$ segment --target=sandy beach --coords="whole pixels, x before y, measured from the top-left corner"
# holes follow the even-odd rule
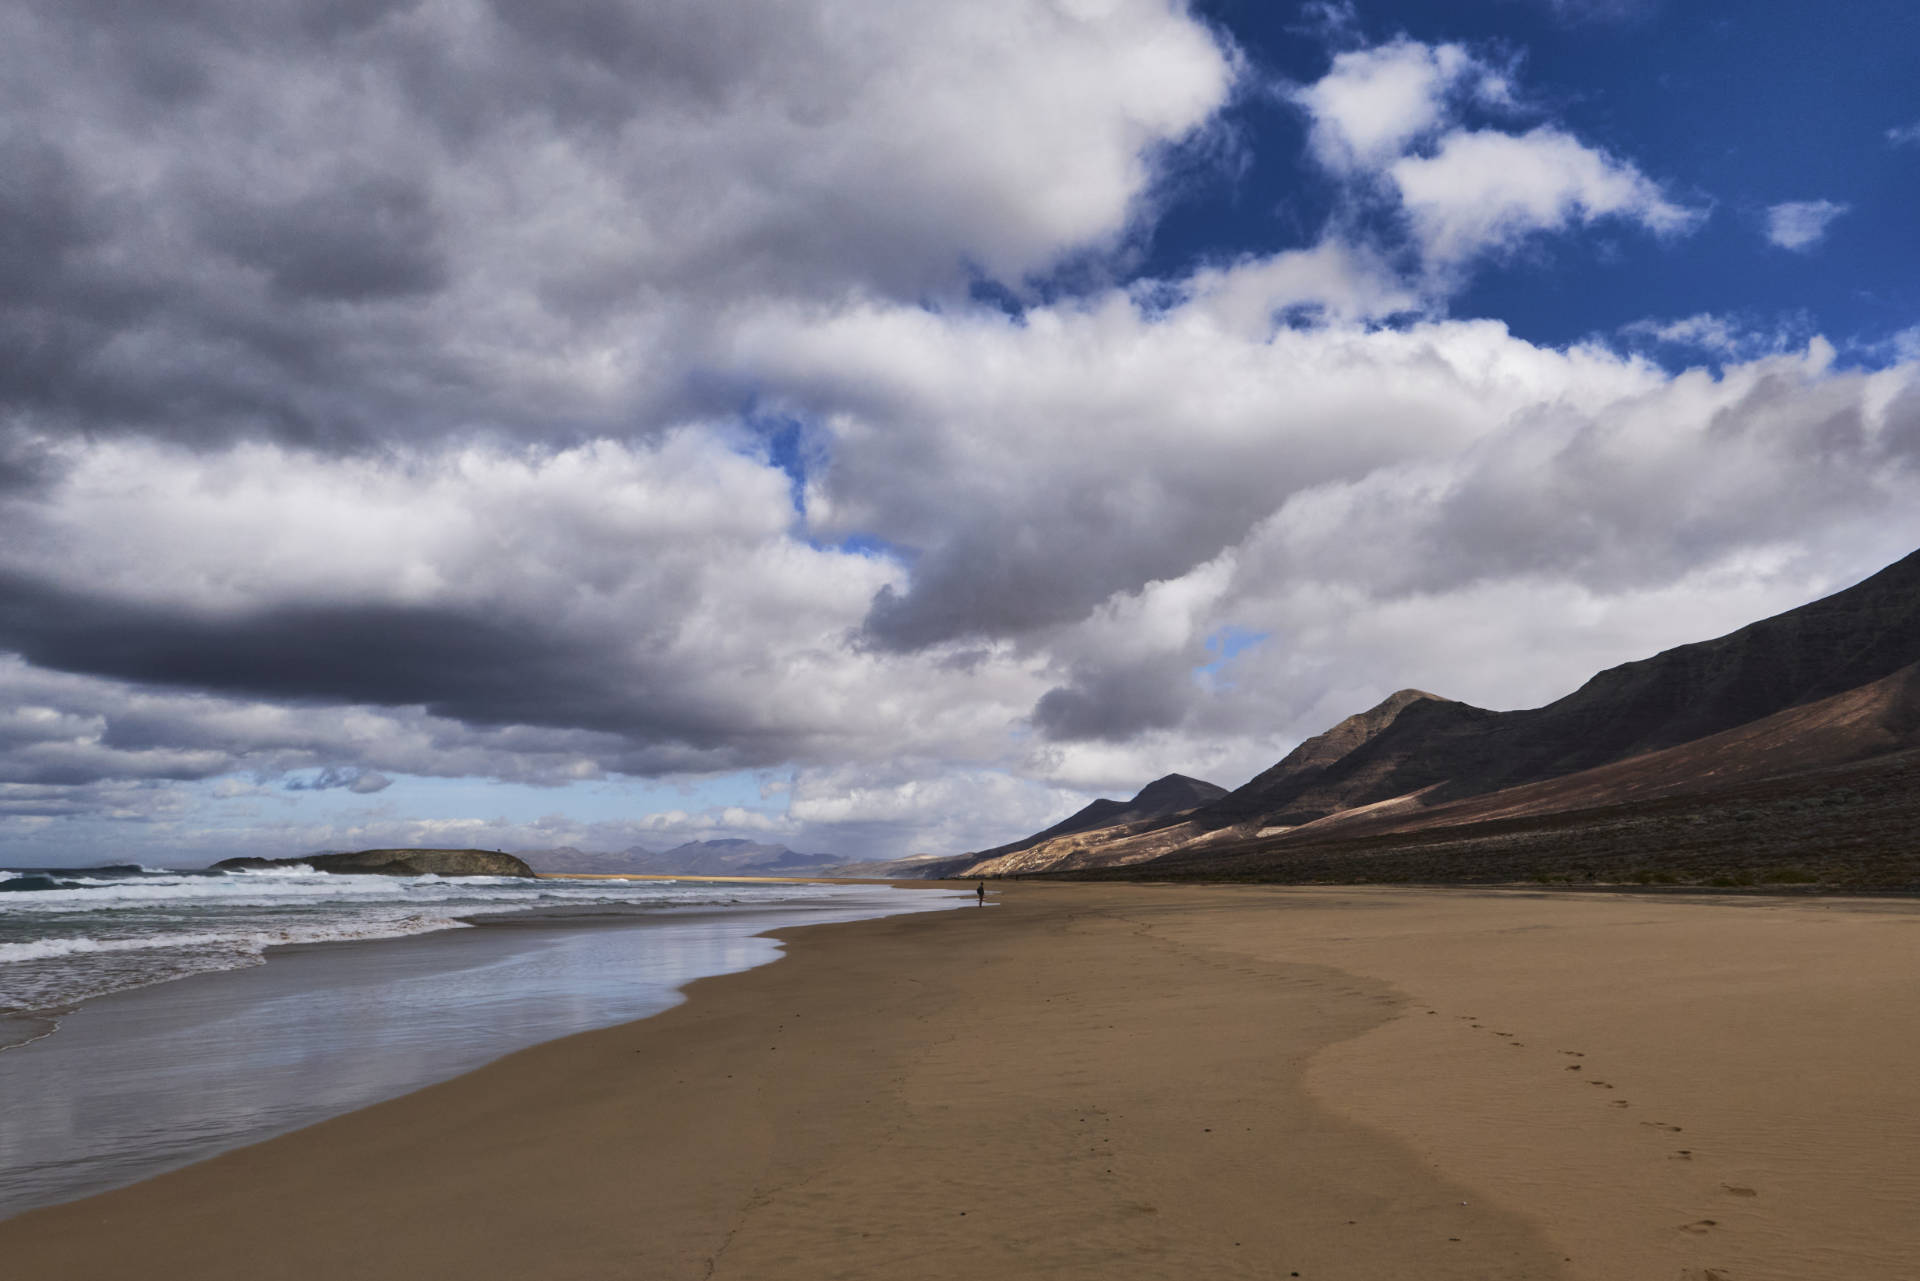
[[[1031,1277],[1576,1278],[1597,1281],[1802,1281],[1910,1277],[1920,1248],[1920,906],[1905,901],[1743,900],[1512,892],[996,885],[991,907],[780,931],[790,954],[773,965],[695,983],[686,1004],[647,1020],[536,1046],[460,1078],[121,1190],[0,1222],[0,1254],[19,1275],[70,1278],[628,1278]]]

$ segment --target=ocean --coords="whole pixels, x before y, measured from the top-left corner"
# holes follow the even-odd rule
[[[756,906],[832,900],[838,887],[816,884],[758,884],[686,881],[577,881],[341,875],[298,869],[176,871],[128,865],[83,869],[0,869],[0,1037],[42,1034],[56,1022],[59,1011],[83,999],[203,973],[261,964],[269,947],[395,937],[471,927],[467,918],[535,911],[548,915],[585,917],[678,909]]]
[[[0,871],[0,1217],[111,1188],[451,1077],[534,1043],[655,1014],[677,1003],[685,983],[766,963],[780,954],[767,930],[960,906],[969,896],[946,891],[818,884],[350,876],[291,869],[216,871],[117,867]]]

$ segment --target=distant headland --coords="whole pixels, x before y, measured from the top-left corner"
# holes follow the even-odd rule
[[[281,859],[242,857],[223,859],[212,866],[222,869],[258,869],[306,865],[318,871],[346,874],[534,877],[534,870],[522,859],[502,852],[476,849],[400,849],[376,849]]]

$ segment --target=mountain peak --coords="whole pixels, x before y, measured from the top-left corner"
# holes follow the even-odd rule
[[[1027,849],[1057,837],[1182,813],[1213,802],[1227,795],[1227,790],[1211,783],[1178,773],[1171,773],[1148,784],[1126,803],[1105,798],[1097,799],[1062,821],[1029,837],[992,849],[963,856],[966,861],[986,860]]]
[[[1275,771],[1285,770],[1290,773],[1329,765],[1345,756],[1386,729],[1408,707],[1420,701],[1451,702],[1415,688],[1403,688],[1367,710],[1347,717],[1325,732],[1304,741],[1275,767]]]
[[[1440,708],[1468,710],[1467,706],[1414,688],[1402,688],[1365,711],[1350,716],[1323,733],[1303,741],[1283,759],[1228,796],[1210,804],[1197,821],[1210,828],[1247,821],[1260,814],[1278,810],[1315,787],[1328,771],[1383,735],[1409,708],[1424,705]]]
[[[1144,817],[1174,812],[1204,804],[1227,794],[1227,790],[1211,783],[1178,773],[1171,773],[1145,785],[1124,807]]]

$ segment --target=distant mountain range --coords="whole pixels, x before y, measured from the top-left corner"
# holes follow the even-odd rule
[[[918,875],[1182,875],[1282,880],[1503,879],[1662,878],[1684,850],[1691,879],[1734,881],[1805,871],[1805,878],[1873,885],[1920,882],[1920,845],[1903,836],[1920,817],[1920,795],[1903,781],[1920,774],[1920,552],[1844,591],[1731,633],[1601,672],[1572,694],[1538,709],[1498,713],[1409,688],[1302,744],[1274,766],[1232,792],[1176,774],[1154,782],[1130,802],[1098,801],[1060,824],[998,848],[915,866]],[[1651,815],[1679,830],[1631,831]]]
[[[589,852],[570,847],[520,851],[520,856],[537,871],[702,876],[773,876],[816,875],[844,861],[836,855],[798,853],[783,845],[756,843],[739,838],[684,843],[662,852],[636,846],[617,852]]]

